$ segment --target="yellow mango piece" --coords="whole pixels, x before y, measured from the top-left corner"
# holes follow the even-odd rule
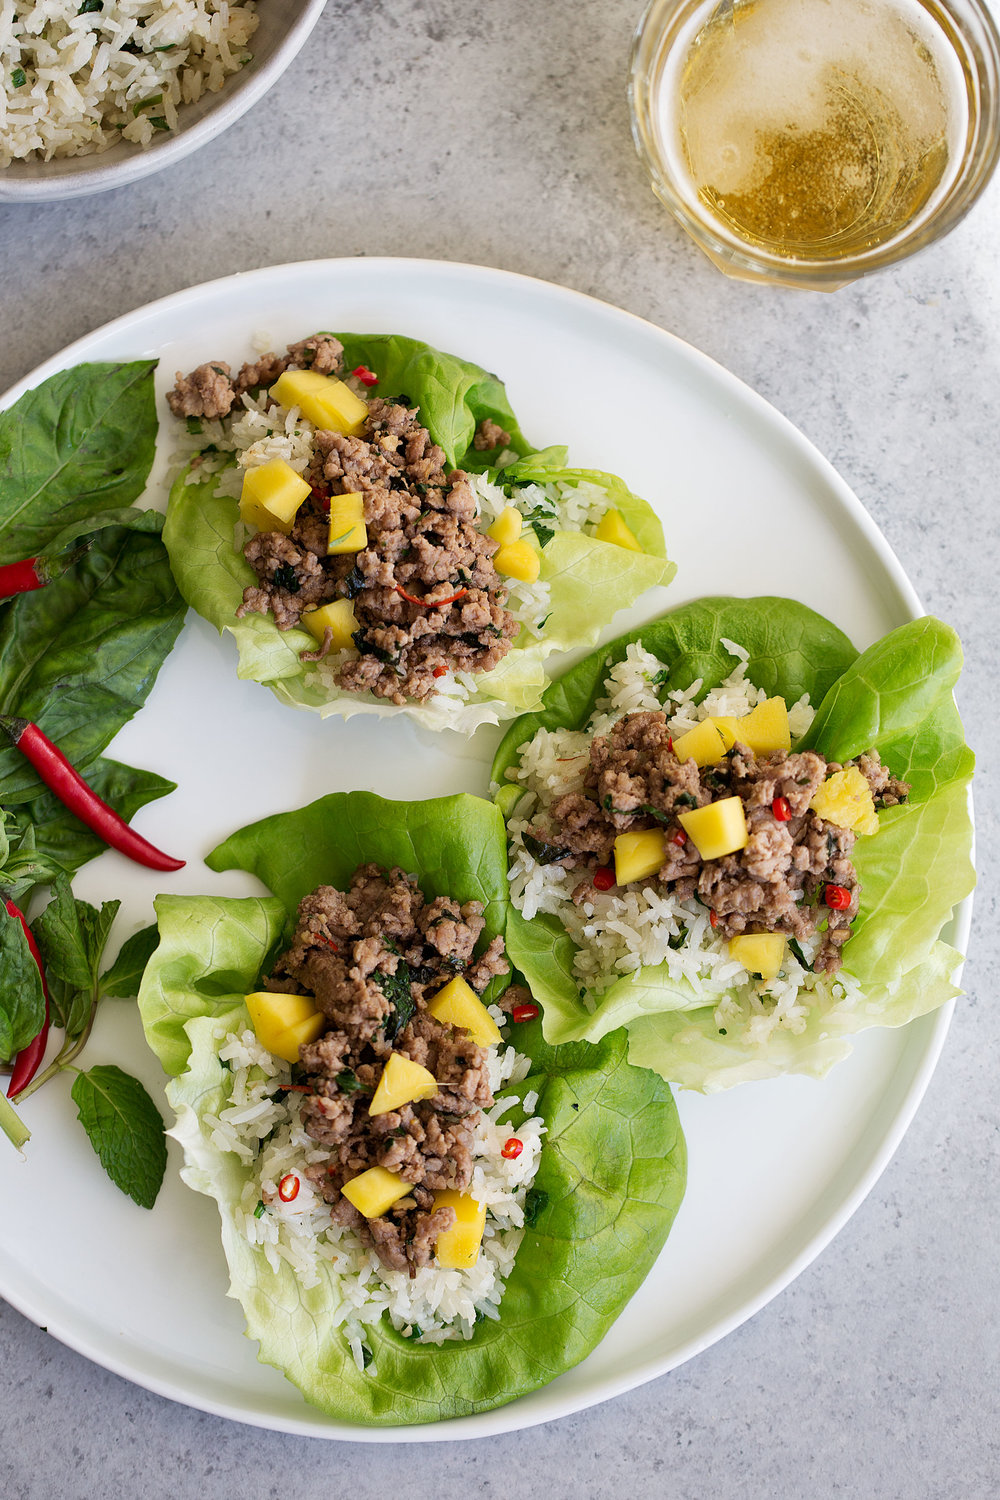
[[[332,630],[332,648],[335,652],[353,646],[352,634],[359,629],[352,602],[348,599],[338,599],[319,607],[302,613],[301,623],[316,639],[318,643],[322,645],[327,627]]]
[[[716,724],[710,719],[706,719],[687,732],[673,740],[673,752],[681,762],[692,758],[699,767],[717,764],[725,758],[726,747],[722,736]]]
[[[523,522],[521,512],[514,507],[508,506],[502,511],[497,519],[488,529],[488,535],[498,541],[502,547],[517,541],[521,534]]]
[[[741,963],[750,974],[759,974],[764,980],[776,978],[784,962],[786,947],[786,936],[781,933],[760,933],[735,936],[729,940],[729,956]]]
[[[395,1203],[411,1191],[412,1184],[405,1182],[400,1176],[376,1165],[347,1182],[342,1189],[342,1193],[364,1217],[371,1219],[380,1217]]]
[[[292,1063],[299,1062],[299,1050],[301,1046],[317,1040],[327,1028],[327,1019],[323,1013],[315,1012],[311,1017],[291,1025],[276,1036],[270,1049],[277,1055]]]
[[[435,1247],[435,1254],[438,1265],[444,1269],[466,1269],[474,1266],[478,1258],[485,1226],[486,1210],[485,1206],[469,1196],[453,1190],[445,1190],[434,1193],[434,1210],[448,1206],[455,1210],[456,1218],[453,1226],[439,1235]]]
[[[358,552],[367,547],[367,533],[364,518],[364,497],[356,491],[341,495],[332,495],[330,501],[328,555],[335,555]]]
[[[871,835],[878,832],[879,821],[869,784],[857,766],[850,766],[828,777],[811,799],[809,806],[818,816],[835,825],[853,829],[860,835]]]
[[[269,1051],[289,1062],[297,1062],[299,1057],[298,1048],[301,1043],[316,1040],[326,1027],[326,1017],[317,1010],[314,997],[276,992],[256,992],[246,996],[245,1001],[256,1036]]]
[[[540,557],[527,541],[517,540],[499,548],[493,558],[493,564],[499,574],[530,583],[537,581],[540,570]]]
[[[731,796],[679,815],[679,822],[694,844],[703,860],[717,859],[744,848],[749,840],[742,802],[738,796]]]
[[[766,700],[737,721],[737,738],[758,755],[768,754],[774,751],[790,749],[791,741],[786,703],[781,697],[774,697]]]
[[[298,510],[312,487],[282,458],[272,458],[266,462],[245,471],[239,504],[241,521],[262,531],[279,531],[286,535],[290,532]]]
[[[487,1009],[473,990],[461,976],[456,976],[437,992],[427,1006],[428,1012],[438,1021],[468,1031],[479,1046],[487,1047],[502,1040],[500,1031]]]
[[[319,429],[355,436],[360,434],[364,427],[368,411],[367,404],[343,382],[333,377],[308,370],[290,370],[284,372],[270,388],[272,397],[286,408],[299,407],[304,417]]]
[[[438,1083],[428,1070],[401,1053],[393,1052],[388,1059],[369,1106],[369,1116],[381,1115],[400,1108],[406,1104],[429,1098],[438,1092]]]
[[[642,553],[643,549],[617,508],[609,508],[596,526],[594,534],[597,539]]]
[[[718,731],[721,737],[726,751],[731,749],[739,736],[739,720],[734,716],[716,716],[707,721],[712,723]]]
[[[616,884],[623,886],[634,881],[647,878],[655,874],[664,862],[666,851],[666,837],[663,830],[658,828],[620,834],[615,840],[614,849]]]

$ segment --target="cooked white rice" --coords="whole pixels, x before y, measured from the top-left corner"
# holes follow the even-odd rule
[[[523,836],[534,819],[564,793],[581,790],[593,735],[606,735],[624,713],[665,708],[672,736],[678,736],[709,716],[744,716],[768,695],[746,678],[747,652],[732,641],[721,642],[737,663],[725,681],[698,701],[704,685],[700,679],[660,703],[654,679],[664,664],[635,642],[627,647],[627,656],[608,673],[609,694],[599,702],[585,731],[540,731],[522,747],[519,764],[507,772],[525,790],[507,827],[511,843],[510,889],[513,902],[528,920],[542,912],[556,914],[578,947],[573,969],[588,1008],[613,982],[646,966],[665,964],[671,980],[688,980],[700,1005],[714,1005],[717,1026],[729,1036],[762,1046],[776,1028],[801,1033],[814,1009],[856,1003],[861,994],[856,981],[841,969],[835,979],[804,968],[789,946],[782,972],[774,981],[752,980],[742,965],[729,957],[727,942],[712,931],[707,908],[696,900],[682,901],[653,884],[594,893],[578,906],[571,899],[581,872],[538,863],[524,846]],[[788,709],[792,739],[804,734],[815,714],[806,695]],[[818,935],[798,945],[810,962],[822,939]]]
[[[534,1112],[538,1094],[528,1093],[523,1104],[528,1118],[515,1130],[524,1147],[518,1158],[506,1159],[499,1152],[513,1131],[503,1120],[517,1102],[513,1096],[486,1111],[476,1128],[473,1147],[474,1172],[469,1194],[488,1208],[483,1243],[476,1265],[468,1270],[441,1270],[432,1263],[410,1275],[388,1269],[351,1230],[332,1224],[329,1208],[302,1173],[309,1164],[326,1160],[328,1152],[305,1133],[300,1120],[301,1094],[282,1094],[290,1081],[290,1067],[261,1045],[250,1028],[237,1034],[220,1031],[220,1056],[230,1070],[229,1102],[217,1116],[205,1116],[204,1125],[218,1149],[236,1154],[252,1171],[242,1194],[240,1217],[245,1238],[265,1256],[274,1271],[287,1262],[305,1290],[318,1284],[323,1261],[338,1277],[339,1304],[328,1309],[332,1325],[341,1326],[359,1367],[374,1373],[364,1341],[365,1329],[387,1315],[396,1329],[418,1342],[430,1344],[470,1338],[479,1319],[497,1318],[504,1287],[524,1231],[524,1201],[538,1168],[544,1123]],[[487,1052],[493,1091],[527,1076],[531,1063],[511,1046],[497,1044]],[[298,1192],[289,1204],[279,1198],[278,1183],[291,1172],[299,1178]],[[497,1023],[507,1020],[495,1006],[490,1011]]]
[[[178,472],[193,461],[201,475],[218,475],[215,493],[239,500],[246,470],[280,457],[300,475],[307,469],[313,454],[314,427],[297,407],[287,409],[271,401],[266,392],[256,397],[248,392],[240,396],[242,408],[224,422],[189,418],[187,433],[180,436],[172,465]],[[594,483],[531,485],[515,488],[511,497],[483,475],[469,475],[477,502],[479,530],[486,531],[506,507],[518,509],[527,523],[530,518],[553,530],[584,531],[590,535],[610,506],[607,492]],[[540,636],[551,607],[550,587],[544,581],[528,582],[505,576],[509,609],[526,634]],[[449,671],[436,682],[435,696],[464,702],[477,693],[479,684],[475,673]],[[337,692],[337,674],[345,661],[358,653],[347,650],[330,654],[309,668],[306,677],[315,678],[327,693]],[[239,523],[234,531],[233,551],[241,552],[249,532]],[[253,339],[254,352],[260,355],[274,346],[260,334]],[[349,376],[347,382],[362,398],[373,393]],[[524,524],[524,535],[530,534],[529,524]]]
[[[0,102],[0,165],[33,156],[42,160],[102,152],[122,138],[141,147],[178,126],[178,109],[222,88],[227,78],[250,61],[249,40],[257,26],[255,0],[235,5],[222,0],[67,0],[0,0],[0,59],[5,87]]]

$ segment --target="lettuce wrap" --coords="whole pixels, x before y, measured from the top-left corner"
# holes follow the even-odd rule
[[[618,610],[631,606],[649,587],[670,582],[676,567],[665,556],[662,528],[653,510],[615,475],[567,467],[565,447],[536,452],[524,438],[500,380],[477,366],[412,339],[389,335],[337,334],[344,346],[344,369],[366,366],[379,375],[374,394],[419,407],[419,419],[444,451],[448,468],[460,468],[502,486],[511,505],[519,506],[540,557],[539,584],[549,591],[546,615],[523,624],[511,650],[490,672],[478,673],[466,696],[445,690],[398,706],[369,694],[338,690],[314,665],[301,661],[301,652],[315,649],[316,640],[301,626],[279,631],[271,614],[236,618],[245,588],[258,580],[234,539],[239,518],[237,500],[215,492],[219,474],[205,475],[220,459],[199,459],[181,474],[171,489],[164,535],[179,588],[187,602],[221,632],[228,631],[237,641],[239,677],[266,684],[283,703],[329,715],[408,713],[431,729],[448,727],[471,733],[481,723],[496,723],[538,705],[547,680],[543,660],[553,652],[594,643]],[[579,490],[582,485],[619,511],[642,551],[604,541],[580,529],[561,527],[551,505],[552,496]],[[479,452],[473,445],[477,425],[486,418],[498,424],[511,439],[502,452]],[[217,449],[219,433],[206,423],[206,443]]]
[[[733,665],[733,642],[747,653],[746,678],[759,689],[793,704],[806,692],[818,712],[794,749],[813,749],[838,762],[875,748],[891,772],[911,785],[907,801],[880,811],[878,833],[857,839],[852,855],[861,886],[861,908],[843,952],[843,971],[818,982],[803,1022],[794,1029],[775,1028],[763,1043],[733,1033],[689,977],[664,961],[621,974],[605,973],[588,994],[573,969],[578,946],[553,912],[526,919],[513,907],[507,925],[507,950],[543,1007],[544,1035],[553,1044],[600,1039],[624,1026],[629,1036],[629,1060],[681,1086],[708,1092],[789,1071],[820,1076],[851,1050],[846,1037],[869,1026],[899,1026],[942,1005],[959,993],[954,980],[962,958],[940,936],[954,908],[974,887],[969,786],[974,764],[952,695],[963,657],[953,630],[928,616],[902,625],[860,655],[837,628],[802,604],[780,598],[717,598],[693,602],[587,656],[548,689],[542,710],[512,724],[497,750],[493,768],[496,800],[508,819],[515,818],[524,790],[508,776],[537,731],[583,730],[606,694],[611,671],[636,641],[663,664],[652,678],[660,700],[698,683],[697,701],[725,681]]]
[[[237,1228],[236,1211],[251,1167],[215,1145],[207,1118],[225,1105],[233,1076],[219,1059],[220,1033],[249,1024],[244,1000],[290,936],[298,900],[322,883],[345,887],[358,864],[399,865],[417,875],[426,899],[438,894],[483,901],[486,924],[480,943],[503,931],[507,908],[505,836],[497,808],[465,794],[418,803],[395,803],[362,792],[330,795],[301,810],[264,819],[236,833],[208,857],[210,868],[251,870],[274,894],[248,899],[162,896],[156,901],[160,941],[143,978],[139,1003],[147,1038],[171,1079],[166,1093],[178,1116],[173,1133],[185,1148],[184,1180],[218,1203],[233,1295],[244,1305],[248,1336],[259,1341],[259,1359],[280,1368],[310,1402],[339,1420],[370,1424],[416,1424],[492,1408],[540,1386],[579,1361],[594,1347],[646,1275],[665,1240],[685,1189],[685,1148],[670,1090],[656,1074],[628,1065],[623,1031],[600,1042],[549,1046],[537,1021],[512,1026],[514,1046],[532,1059],[532,1074],[512,1088],[520,1100],[534,1090],[547,1130],[532,1193],[532,1213],[496,1320],[479,1322],[471,1339],[428,1348],[395,1331],[386,1319],[367,1332],[372,1362],[362,1373],[333,1317],[342,1301],[340,1279],[325,1263],[318,1286],[304,1290],[287,1263],[276,1272]],[[510,1118],[515,1128],[525,1115],[518,1104]]]

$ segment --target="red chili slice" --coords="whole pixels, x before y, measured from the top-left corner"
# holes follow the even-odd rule
[[[845,910],[850,907],[852,899],[850,891],[845,887],[835,884],[827,884],[824,893],[824,903],[832,910]]]
[[[597,868],[594,874],[592,883],[597,890],[604,892],[611,890],[616,884],[616,877],[612,868],[606,866]]]
[[[532,1003],[523,1003],[513,1006],[511,1014],[512,1020],[518,1024],[530,1021],[536,1018],[540,1012],[539,1005]]]
[[[718,919],[715,911],[713,909],[709,914],[710,924],[713,929],[717,928],[718,924]]]
[[[415,596],[409,593],[397,583],[393,585],[396,592],[406,601],[423,608],[440,608],[453,603],[465,596],[468,592],[468,588],[462,588],[452,595],[438,600],[429,600]]]
[[[367,387],[372,387],[378,383],[379,377],[367,367],[363,365],[359,365],[350,373]]]
[[[317,933],[315,935],[317,941],[322,943],[335,952],[339,952],[338,944],[327,934]]]
[[[448,669],[444,664],[440,664],[434,668],[432,674],[434,678],[439,678],[447,674]]]
[[[282,1177],[278,1184],[278,1195],[282,1202],[288,1203],[293,1201],[299,1193],[300,1183],[298,1176],[292,1172]]]
[[[683,847],[687,841],[687,836],[683,829],[679,829],[672,835],[672,842],[679,847]]]
[[[510,1137],[504,1144],[501,1149],[501,1155],[507,1159],[515,1159],[520,1156],[523,1150],[523,1143],[518,1137]]]
[[[772,813],[776,820],[784,822],[790,820],[791,816],[791,808],[788,799],[782,796],[778,796],[772,800]]]

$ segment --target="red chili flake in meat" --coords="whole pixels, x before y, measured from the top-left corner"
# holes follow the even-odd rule
[[[672,842],[679,847],[683,847],[687,841],[687,836],[683,830],[684,829],[679,829],[672,835]]]
[[[440,664],[433,668],[433,678],[439,678],[447,674],[448,668],[444,664]]]
[[[399,583],[393,585],[396,592],[406,601],[423,608],[440,608],[453,603],[465,596],[468,592],[468,588],[462,588],[452,595],[442,599],[434,600],[429,600],[415,596],[407,592]]]
[[[313,484],[311,487],[311,496],[320,506],[324,512],[328,512],[330,508],[330,491],[325,487]]]
[[[616,879],[614,871],[609,867],[598,867],[594,874],[592,882],[596,890],[603,891],[610,891],[616,884]]]
[[[674,744],[672,737],[668,737],[668,751],[672,753],[673,752]]]
[[[292,1172],[282,1177],[278,1184],[278,1195],[282,1202],[292,1202],[298,1195],[300,1184],[298,1176]]]
[[[717,913],[713,909],[709,914],[710,924],[713,929],[717,928],[718,922]]]
[[[314,934],[317,941],[328,947],[335,952],[339,952],[339,946],[328,934],[318,933]]]
[[[371,387],[377,384],[379,377],[367,367],[363,365],[359,365],[350,373],[367,387]]]
[[[782,822],[787,821],[791,818],[791,808],[788,799],[783,796],[779,796],[773,799],[771,806],[773,815],[775,819]]]
[[[520,1156],[523,1150],[523,1143],[518,1137],[509,1137],[501,1148],[501,1155],[507,1159],[515,1159]]]
[[[850,907],[852,898],[849,889],[836,884],[827,884],[824,893],[824,903],[832,910],[845,910]]]
[[[518,1024],[530,1021],[536,1018],[540,1014],[538,1005],[533,1003],[523,1003],[513,1006],[511,1014],[512,1020]]]

